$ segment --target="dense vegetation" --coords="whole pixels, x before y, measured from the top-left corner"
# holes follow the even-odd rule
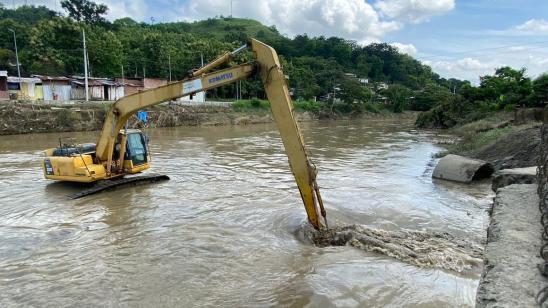
[[[393,104],[396,111],[406,109],[407,94],[413,91],[442,91],[446,94],[457,81],[442,79],[429,68],[407,55],[402,54],[389,44],[376,44],[361,46],[355,42],[333,37],[319,37],[313,38],[303,35],[291,39],[280,34],[275,27],[267,27],[254,20],[229,18],[215,18],[196,22],[152,23],[139,23],[129,18],[124,18],[109,22],[100,16],[109,8],[84,0],[66,0],[61,3],[69,15],[65,17],[44,7],[20,6],[14,10],[0,7],[0,28],[16,30],[17,35],[22,74],[83,75],[83,61],[82,30],[85,29],[92,76],[101,77],[121,76],[123,67],[125,76],[140,76],[168,78],[170,61],[173,80],[183,78],[189,69],[199,67],[201,54],[207,62],[224,51],[233,49],[241,45],[251,36],[273,46],[280,55],[294,95],[297,99],[310,100],[333,93],[343,102],[334,107],[348,111],[361,110],[364,103],[387,96],[393,100],[402,100]],[[2,31],[0,35],[0,69],[9,69],[11,76],[16,73],[12,32]],[[260,84],[256,80],[243,82],[242,93],[243,98],[264,97]],[[372,84],[383,82],[390,85],[385,94],[372,95],[372,86],[366,87],[358,81],[365,78]],[[231,86],[212,92],[210,96],[230,98],[234,96],[235,88]],[[409,107],[428,111],[431,101],[421,101]],[[251,54],[243,54],[239,60],[249,59]]]
[[[274,47],[281,57],[285,72],[289,77],[289,85],[297,101],[311,101],[322,98],[323,103],[302,103],[316,110],[350,112],[389,110],[396,112],[407,110],[430,111],[419,119],[421,126],[446,127],[451,126],[477,111],[509,108],[517,104],[535,105],[546,99],[546,75],[533,82],[524,76],[524,72],[502,67],[495,76],[483,76],[481,87],[474,87],[467,81],[441,78],[427,66],[387,44],[360,45],[355,42],[335,37],[310,37],[301,34],[292,39],[281,35],[274,26],[268,27],[254,20],[219,17],[195,22],[151,23],[137,22],[128,17],[109,22],[103,17],[109,8],[86,0],[62,0],[62,5],[68,16],[63,16],[44,7],[21,6],[13,10],[0,6],[0,29],[13,29],[17,35],[22,75],[38,74],[53,75],[83,75],[82,30],[85,30],[91,75],[95,77],[140,76],[168,78],[171,64],[171,75],[174,80],[184,78],[189,70],[200,66],[201,55],[208,62],[223,52],[241,46],[249,37],[254,37]],[[7,69],[11,75],[17,74],[12,32],[0,30],[0,69]],[[256,79],[242,82],[242,98],[265,98],[260,82]],[[227,86],[208,93],[209,97],[235,98],[236,86]],[[251,60],[250,53],[243,53],[237,61]]]
[[[456,95],[438,101],[431,110],[421,114],[416,122],[419,127],[442,128],[447,128],[481,119],[497,111],[512,111],[517,107],[543,107],[548,101],[548,74],[544,74],[533,80],[525,75],[525,69],[517,70],[507,67],[503,67],[496,70],[495,74],[481,77],[479,86],[475,87],[465,84],[458,88]]]

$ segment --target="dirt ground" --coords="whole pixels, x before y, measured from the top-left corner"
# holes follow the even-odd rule
[[[481,148],[464,156],[467,156],[491,162],[496,170],[512,168],[518,168],[536,166],[539,155],[540,135],[540,127],[533,127],[511,133],[501,138],[491,145]]]

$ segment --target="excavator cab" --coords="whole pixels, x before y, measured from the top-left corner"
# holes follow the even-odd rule
[[[134,174],[149,168],[150,156],[148,148],[148,136],[138,129],[120,130],[118,141],[115,147],[114,157],[113,161],[121,165],[123,164],[123,169],[124,173]],[[125,149],[122,153],[120,149],[125,145]],[[118,159],[122,156],[119,154],[123,154],[123,160]]]
[[[76,144],[68,144],[61,141],[59,147],[48,149],[44,151],[45,157],[43,161],[44,176],[48,179],[78,182],[93,182],[97,180],[121,176],[125,174],[136,174],[150,168],[150,156],[148,148],[148,137],[141,131],[137,129],[128,129],[119,131],[116,143],[113,148],[111,167],[111,175],[107,174],[107,170],[103,164],[96,164],[96,145],[92,143]]]
[[[130,133],[127,137],[126,150],[126,155],[125,159],[131,161],[134,166],[138,166],[148,162],[148,151],[146,139],[146,135],[139,131],[139,132]]]

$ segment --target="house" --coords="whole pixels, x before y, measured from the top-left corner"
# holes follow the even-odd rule
[[[152,78],[143,78],[143,83],[144,89],[147,89],[154,88],[168,84],[168,82],[166,79]]]
[[[114,77],[114,82],[120,84],[124,89],[124,94],[126,95],[130,95],[136,93],[143,90],[144,89],[143,84],[142,78],[137,78],[133,77],[126,78],[116,77],[115,79]]]
[[[42,82],[39,78],[33,78],[35,77],[27,78],[23,78],[7,76],[7,80],[8,86],[8,91],[10,95],[10,98],[16,99],[29,100],[39,100],[43,99]]]
[[[114,78],[115,82],[124,86],[126,91],[124,91],[125,95],[129,95],[140,92],[145,89],[155,88],[160,86],[167,85],[168,81],[165,79],[154,78],[132,77],[118,77]]]
[[[376,84],[376,89],[379,90],[384,90],[388,89],[388,85],[387,84],[383,82],[380,82]]]
[[[46,101],[69,101],[71,98],[71,90],[70,79],[67,77],[59,77],[39,75],[32,75],[32,77],[40,79],[42,84],[43,99]]]
[[[88,96],[89,100],[108,101],[114,101],[124,96],[124,87],[121,83],[117,83],[115,80],[103,78],[88,77]],[[73,100],[86,100],[85,89],[85,78],[80,76],[74,76],[70,78],[71,90],[70,98]]]
[[[8,100],[9,98],[8,90],[7,77],[7,71],[0,71],[0,100]]]

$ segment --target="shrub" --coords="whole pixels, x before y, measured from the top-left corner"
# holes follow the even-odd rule
[[[293,103],[295,110],[300,111],[307,111],[316,113],[320,111],[326,107],[324,103],[316,101],[294,101]]]
[[[270,104],[268,101],[255,98],[254,98],[250,100],[241,100],[237,101],[232,104],[232,108],[233,110],[238,112],[251,111],[266,111],[270,109]]]

